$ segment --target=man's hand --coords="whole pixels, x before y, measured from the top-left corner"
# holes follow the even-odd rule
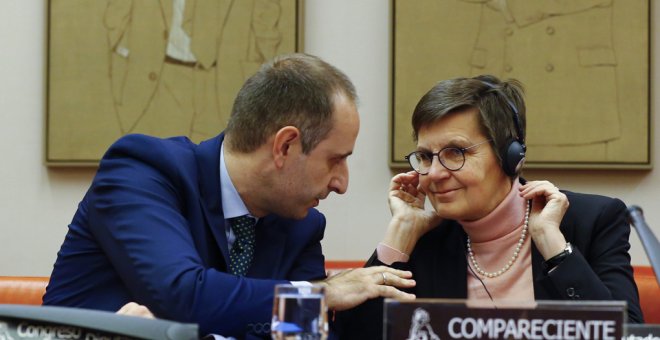
[[[155,317],[147,307],[138,304],[134,302],[129,302],[120,308],[116,313],[117,314],[142,317],[153,319],[155,319]]]
[[[383,266],[361,268],[346,270],[323,281],[314,283],[324,285],[326,289],[326,301],[329,308],[339,311],[352,308],[370,299],[378,297],[384,297],[408,300],[415,299],[415,295],[406,293],[399,290],[394,287],[403,288],[410,288],[415,286],[415,281],[411,279],[412,273],[408,271],[403,271]]]

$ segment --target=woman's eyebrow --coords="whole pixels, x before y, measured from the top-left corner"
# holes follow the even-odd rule
[[[462,147],[470,145],[471,141],[465,138],[453,138],[453,139],[447,141],[447,142],[443,143],[442,147],[437,150],[440,150],[449,147]],[[425,146],[417,146],[417,151],[431,152],[431,149]]]

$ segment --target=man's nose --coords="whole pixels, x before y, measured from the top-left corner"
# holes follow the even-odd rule
[[[333,176],[329,184],[329,189],[339,194],[344,194],[347,190],[349,180],[349,176],[347,164],[345,162],[339,170],[337,174]]]

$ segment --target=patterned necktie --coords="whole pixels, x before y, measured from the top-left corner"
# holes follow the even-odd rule
[[[232,273],[239,276],[244,276],[246,273],[252,261],[254,255],[255,235],[255,219],[247,215],[243,215],[229,220],[232,230],[236,237],[230,252],[230,268]]]

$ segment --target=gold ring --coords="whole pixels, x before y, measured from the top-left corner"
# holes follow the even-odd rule
[[[381,272],[381,273],[383,280],[383,285],[387,285],[387,278],[386,280],[385,272]]]

